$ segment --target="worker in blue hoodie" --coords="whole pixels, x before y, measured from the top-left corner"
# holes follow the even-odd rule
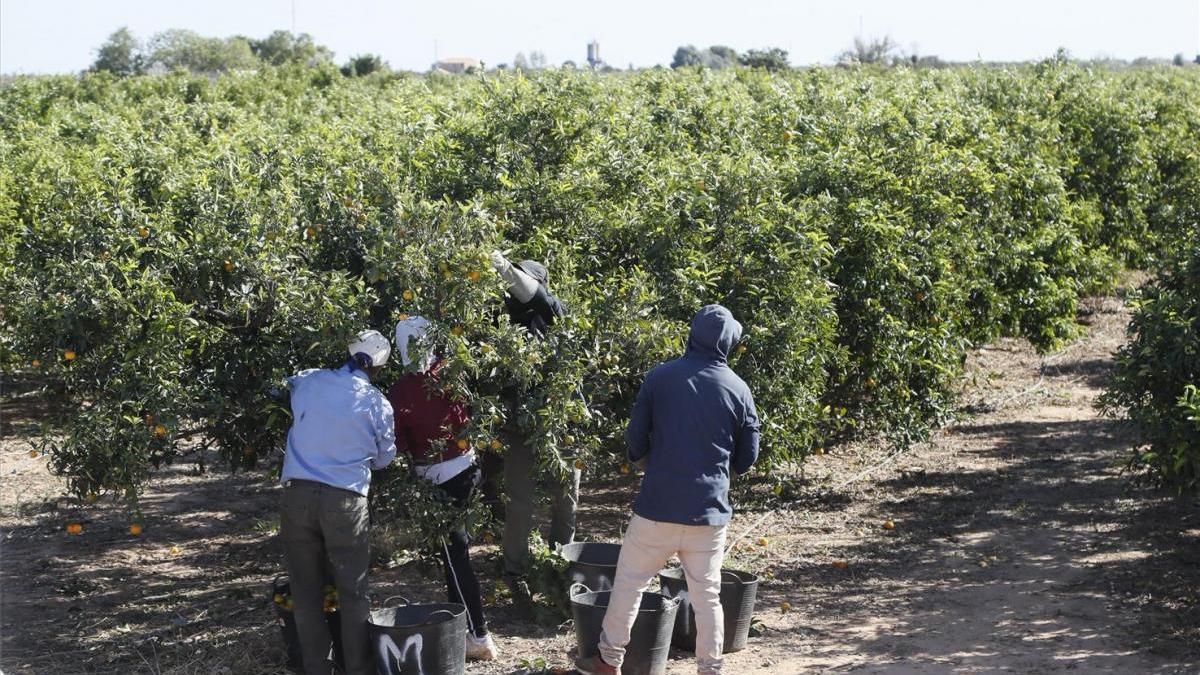
[[[707,675],[722,671],[723,621],[719,597],[726,530],[732,514],[728,494],[731,477],[747,472],[757,459],[760,424],[748,385],[728,367],[727,359],[742,337],[742,328],[727,309],[719,305],[704,306],[693,318],[686,354],[650,370],[638,394],[626,432],[629,458],[646,471],[624,539],[598,647],[576,661],[578,670],[586,675],[618,675],[644,590],[672,555],[678,555],[685,573],[690,601],[695,611],[697,632],[696,649],[698,673]]]

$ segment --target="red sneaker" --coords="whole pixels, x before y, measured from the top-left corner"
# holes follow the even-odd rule
[[[620,675],[620,669],[605,662],[599,654],[586,658],[581,658],[576,660],[576,670],[583,675]]]

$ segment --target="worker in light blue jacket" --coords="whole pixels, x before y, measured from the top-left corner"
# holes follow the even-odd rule
[[[383,393],[371,383],[387,362],[390,352],[390,341],[376,330],[360,332],[348,346],[349,358],[341,368],[305,370],[287,380],[294,423],[289,431],[281,478],[283,485],[280,537],[284,546],[304,670],[307,675],[329,675],[331,637],[324,616],[326,598],[322,586],[331,582],[337,591],[344,665],[341,671],[349,675],[370,675],[376,672],[367,641],[369,543],[368,492],[372,469],[384,469],[395,457],[393,409]]]
[[[693,318],[686,354],[657,367],[647,375],[637,397],[626,433],[629,457],[646,471],[623,543],[598,648],[577,661],[577,669],[586,675],[617,675],[640,603],[641,593],[672,555],[677,554],[683,566],[697,627],[696,655],[699,674],[712,675],[721,672],[724,635],[719,595],[726,529],[733,513],[728,497],[731,476],[747,472],[758,457],[760,423],[748,385],[728,367],[727,358],[741,339],[742,328],[727,309],[716,304],[703,307]]]

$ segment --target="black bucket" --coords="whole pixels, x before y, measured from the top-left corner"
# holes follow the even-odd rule
[[[464,675],[467,627],[466,609],[464,605],[451,603],[409,604],[407,600],[398,597],[385,600],[385,605],[395,600],[402,601],[403,605],[371,611],[368,623],[368,634],[375,657],[378,675]]]
[[[298,672],[303,672],[303,662],[299,638],[295,622],[295,616],[290,604],[290,584],[286,575],[280,575],[275,578],[271,586],[272,598],[286,651],[286,668]],[[342,649],[340,612],[335,609],[324,613],[324,617],[332,640],[332,660],[340,669],[344,663]]]
[[[621,548],[621,544],[577,542],[563,546],[560,554],[568,563],[566,576],[568,587],[579,584],[596,591],[608,591],[613,587],[617,564]]]
[[[621,669],[622,675],[663,675],[666,671],[672,632],[679,603],[678,599],[670,599],[658,593],[643,592],[638,614],[632,627],[629,642]],[[581,584],[574,584],[570,590],[571,609],[576,635],[578,656],[586,658],[597,654],[602,625],[611,591],[592,592]]]
[[[724,653],[737,652],[745,647],[756,601],[758,577],[750,573],[723,569],[721,575],[720,600],[724,617]],[[696,638],[695,614],[688,597],[686,581],[682,569],[664,569],[659,576],[662,592],[665,596],[680,599],[681,605],[676,617],[672,644],[679,649],[695,652]]]

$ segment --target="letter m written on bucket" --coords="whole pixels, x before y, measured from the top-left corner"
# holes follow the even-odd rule
[[[421,652],[423,647],[423,637],[419,634],[410,635],[404,642],[403,646],[398,646],[390,635],[383,634],[378,637],[379,663],[379,672],[389,675],[425,675],[422,664]],[[415,668],[406,668],[411,661]]]

